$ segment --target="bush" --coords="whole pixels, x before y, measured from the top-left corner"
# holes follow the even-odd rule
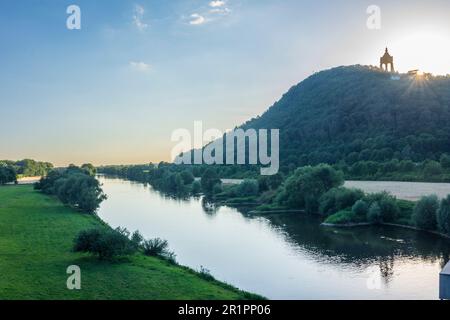
[[[237,186],[237,191],[240,197],[254,196],[258,195],[259,191],[259,188],[258,181],[249,179],[247,179]]]
[[[167,240],[163,240],[159,238],[157,238],[153,239],[147,240],[143,242],[143,250],[145,255],[150,256],[154,256],[154,257],[158,256],[162,256],[168,252],[168,242]]]
[[[96,255],[102,260],[116,257],[129,255],[135,253],[137,249],[129,239],[129,232],[125,229],[118,228],[114,230],[103,228],[105,229],[93,229],[80,232],[75,240],[74,249],[75,252],[81,252],[90,253]]]
[[[322,196],[319,201],[320,202],[319,211],[321,214],[327,216],[335,213],[341,210],[346,209],[352,207],[355,202],[364,197],[364,193],[360,190],[356,189],[350,189],[341,187],[339,188],[334,188],[329,191]]]
[[[0,185],[4,185],[4,184],[13,182],[17,182],[17,175],[16,171],[12,166],[0,164]]]
[[[322,195],[331,189],[340,186],[344,183],[342,172],[336,170],[331,166],[322,164],[315,167],[305,167],[297,169],[292,175],[288,177],[282,188],[280,190],[276,200],[279,205],[294,209],[305,209],[310,213],[317,213],[319,206],[319,200]]]
[[[449,196],[441,201],[441,203],[437,216],[437,223],[439,231],[445,234],[450,235],[450,194]]]
[[[370,194],[366,196],[364,200],[371,206],[372,204],[376,202],[380,209],[380,216],[381,220],[378,222],[393,222],[398,216],[400,211],[395,197],[386,192],[382,192],[380,193]]]
[[[381,223],[382,221],[381,208],[378,202],[374,202],[370,207],[367,214],[367,220],[371,223]]]
[[[193,175],[190,171],[185,170],[181,173],[181,177],[185,185],[188,185],[193,183],[195,179]]]
[[[442,168],[440,163],[435,161],[430,160],[430,161],[425,162],[423,170],[423,173],[425,177],[436,176],[442,174]]]
[[[217,184],[221,184],[221,180],[216,172],[213,168],[207,168],[203,174],[201,178],[201,184],[202,188],[205,193],[212,193],[214,188]]]
[[[195,195],[199,194],[201,191],[201,183],[198,181],[194,181],[192,185],[191,193]]]
[[[86,213],[95,213],[99,207],[101,202],[107,198],[102,189],[98,180],[87,171],[72,165],[62,172],[55,170],[50,172],[47,177],[42,178],[35,186],[35,188],[47,194],[51,194],[55,195],[65,204],[73,206]]]
[[[200,270],[198,272],[199,277],[207,281],[215,281],[215,279],[212,275],[209,269],[206,268],[202,266],[200,266]]]
[[[435,230],[437,226],[437,212],[439,208],[439,203],[438,199],[436,195],[423,197],[418,201],[413,210],[412,219],[413,224],[417,227],[427,230]]]
[[[357,216],[359,216],[366,217],[368,212],[369,208],[368,204],[363,200],[359,200],[355,202],[355,203],[352,207],[352,212]]]

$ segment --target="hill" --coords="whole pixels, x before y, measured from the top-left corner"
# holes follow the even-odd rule
[[[292,88],[263,115],[244,124],[241,128],[280,128],[280,160],[283,167],[296,167],[311,164],[325,163],[334,164],[341,162],[350,165],[360,161],[386,162],[393,159],[420,162],[426,160],[439,160],[444,153],[450,152],[450,77],[414,77],[403,74],[392,75],[372,68],[361,66],[337,67],[317,73]]]

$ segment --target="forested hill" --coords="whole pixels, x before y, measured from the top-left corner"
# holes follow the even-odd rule
[[[329,163],[333,164],[344,160],[348,164],[363,161],[385,162],[394,159],[418,162],[428,159],[439,160],[442,154],[450,151],[450,77],[415,77],[402,74],[390,74],[364,66],[349,66],[336,68],[316,73],[291,89],[263,115],[244,124],[242,128],[280,128],[280,161],[283,166],[295,167],[307,164]]]

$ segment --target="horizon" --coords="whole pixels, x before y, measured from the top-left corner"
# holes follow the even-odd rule
[[[1,128],[0,159],[16,160],[28,158],[49,162],[59,167],[75,164],[90,163],[97,165],[152,163],[170,160],[171,132],[179,128],[192,129],[194,121],[201,120],[206,127],[225,131],[263,113],[291,87],[319,71],[341,66],[377,64],[387,46],[394,57],[396,70],[405,73],[416,68],[437,75],[447,75],[450,71],[447,61],[450,54],[450,9],[449,2],[437,0],[426,3],[402,1],[394,4],[378,0],[381,11],[381,30],[370,30],[367,26],[369,3],[341,2],[330,4],[325,1],[311,2],[290,0],[281,4],[269,0],[256,3],[236,0],[220,1],[175,1],[163,4],[151,0],[131,2],[110,1],[105,8],[102,4],[81,0],[74,3],[81,8],[81,30],[67,30],[66,25],[66,8],[73,3],[66,1],[56,4],[48,0],[32,7],[22,3],[0,4],[0,38],[5,48],[0,54],[2,107],[5,123]]]

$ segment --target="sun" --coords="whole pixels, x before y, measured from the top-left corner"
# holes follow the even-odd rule
[[[438,75],[443,75],[450,74],[450,34],[448,33],[433,31],[419,31],[400,37],[392,43],[392,52],[396,58],[397,69],[401,72],[418,69],[422,72],[431,73]]]

